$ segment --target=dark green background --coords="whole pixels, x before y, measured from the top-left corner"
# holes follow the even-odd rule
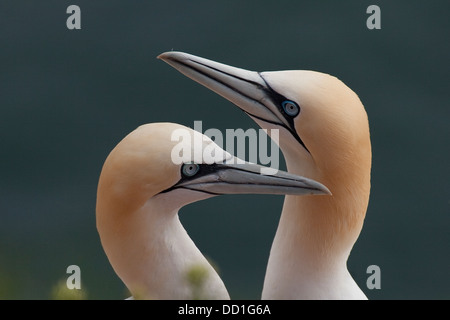
[[[192,126],[195,120],[203,120],[203,128],[257,128],[256,124],[230,103],[183,76],[156,57],[159,53],[175,49],[252,70],[310,69],[332,74],[340,78],[360,96],[368,112],[373,146],[372,192],[364,228],[348,262],[349,270],[370,299],[450,299],[450,150],[449,1],[412,2],[408,1],[167,1],[46,1],[1,0],[0,8],[0,297],[8,299],[48,299],[53,285],[68,276],[65,272],[68,265],[80,265],[83,287],[91,299],[121,299],[126,297],[126,290],[111,268],[100,244],[95,224],[96,186],[103,161],[119,140],[139,125],[147,122],[170,121]],[[219,266],[221,274],[233,298],[256,299],[260,297],[266,263],[282,204],[283,196],[222,196],[193,204],[180,210],[181,220],[198,247]],[[381,30],[368,30],[366,8],[373,3],[381,7]],[[81,7],[81,30],[68,30],[66,9],[72,3]],[[381,290],[368,290],[366,268],[373,264],[381,267]]]

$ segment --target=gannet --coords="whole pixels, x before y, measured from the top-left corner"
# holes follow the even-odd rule
[[[279,129],[279,143],[284,155],[288,171],[319,181],[330,189],[332,196],[308,197],[286,196],[277,230],[271,249],[265,277],[262,295],[262,299],[367,299],[348,271],[347,262],[350,252],[361,231],[369,200],[371,161],[371,146],[367,114],[358,96],[340,80],[333,76],[315,71],[297,70],[266,72],[256,72],[230,66],[180,52],[167,52],[158,57],[184,74],[234,103],[264,129]]]
[[[222,280],[193,242],[179,220],[178,212],[180,208],[190,203],[218,195],[254,193],[269,194],[329,194],[328,189],[315,181],[280,171],[273,175],[261,175],[261,166],[241,161],[222,149],[209,138],[189,128],[174,123],[153,123],[140,126],[124,138],[111,152],[105,161],[100,175],[97,194],[96,223],[103,248],[114,270],[134,297],[154,299],[192,299],[192,290],[186,280],[186,272],[193,266],[202,266],[208,272],[203,288],[202,299],[229,299],[229,295]],[[181,131],[184,135],[177,136],[173,133]],[[182,158],[174,157],[182,154]]]

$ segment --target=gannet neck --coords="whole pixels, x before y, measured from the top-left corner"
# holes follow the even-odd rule
[[[320,171],[316,168],[307,167],[308,176],[327,185],[333,196],[311,197],[286,196],[279,224],[272,247],[268,263],[262,296],[263,299],[366,299],[366,297],[348,272],[346,264],[350,252],[360,233],[369,201],[370,185],[370,171],[371,155],[369,142],[369,148],[363,152],[356,153],[355,157],[329,168],[323,167]],[[295,161],[289,153],[285,153],[289,172],[299,174],[305,170],[305,166],[297,166]]]
[[[134,297],[149,299],[191,299],[195,296],[192,287],[187,278],[189,270],[195,267],[202,267],[205,272],[206,276],[202,291],[202,298],[209,299],[230,299],[221,279],[188,235],[179,220],[178,209],[169,198],[162,195],[151,199],[135,212],[129,212],[126,216],[109,212],[99,224],[102,235],[102,244],[115,271],[131,292]],[[186,191],[176,191],[182,197]]]
[[[365,299],[364,294],[356,284],[348,272],[346,263],[352,247],[360,231],[365,210],[360,212],[360,219],[356,220],[354,225],[350,225],[342,212],[343,208],[338,204],[324,198],[314,200],[310,197],[303,197],[287,196],[285,200],[277,231],[273,242],[267,267],[262,296],[263,299]],[[356,214],[348,212],[349,215]]]

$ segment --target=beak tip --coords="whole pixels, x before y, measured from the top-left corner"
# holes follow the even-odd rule
[[[332,196],[332,192],[325,186],[323,186],[324,195]]]
[[[167,58],[167,54],[168,56],[167,52],[165,52],[160,54],[155,58],[165,61]]]
[[[321,195],[332,196],[332,192],[324,185],[319,182],[315,181],[314,191],[311,192],[312,195]]]
[[[189,59],[189,55],[183,52],[173,51],[166,51],[168,52],[164,52],[157,56],[157,58],[166,62],[171,61],[184,61]]]

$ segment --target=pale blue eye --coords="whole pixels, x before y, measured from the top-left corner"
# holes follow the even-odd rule
[[[199,170],[199,165],[191,163],[187,163],[189,164],[183,164],[182,171],[183,175],[187,177],[191,177],[195,175]]]
[[[283,109],[288,116],[294,117],[298,115],[300,111],[300,109],[298,105],[295,102],[287,100],[282,103],[282,105]]]

